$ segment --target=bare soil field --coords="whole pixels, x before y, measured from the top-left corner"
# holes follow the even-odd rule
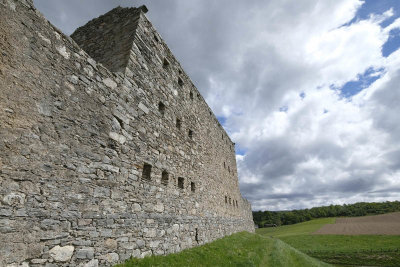
[[[327,224],[323,226],[312,234],[325,235],[400,235],[400,212],[371,216],[355,217],[341,218],[337,218],[335,224]]]

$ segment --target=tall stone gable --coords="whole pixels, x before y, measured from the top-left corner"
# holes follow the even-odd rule
[[[145,15],[147,8],[117,8],[79,28],[70,38],[51,25],[34,7],[31,0],[0,0],[0,267],[12,264],[28,264],[32,266],[104,266],[123,261],[132,256],[163,255],[206,243],[238,231],[254,231],[250,204],[239,191],[234,145],[200,94]]]

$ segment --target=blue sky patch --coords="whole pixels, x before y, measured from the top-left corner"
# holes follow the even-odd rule
[[[281,112],[287,112],[288,110],[288,106],[286,105],[279,108],[280,113]]]
[[[241,148],[237,143],[235,147],[236,155],[239,155],[244,156],[246,154],[247,150],[248,149]]]
[[[380,23],[380,26],[384,28],[393,23],[396,19],[400,17],[400,0],[365,0],[364,4],[358,9],[356,14],[354,18],[343,26],[348,26],[358,21],[367,19],[373,14],[382,14],[388,10],[393,9],[393,15]],[[393,52],[400,48],[400,29],[395,29],[390,32],[390,36],[387,42],[383,45],[382,50],[382,56],[387,57]]]
[[[388,41],[383,45],[382,50],[382,55],[385,57],[387,57],[392,53],[398,49],[399,49],[400,45],[400,29],[397,28],[392,30],[391,29]]]
[[[221,125],[224,126],[226,122],[227,118],[223,116],[217,116],[217,118]]]
[[[385,27],[392,23],[394,20],[400,16],[400,0],[365,0],[364,4],[358,9],[356,14],[354,18],[349,22],[342,26],[347,26],[360,20],[364,20],[369,18],[371,14],[382,14],[392,8],[393,8],[394,15],[391,17],[383,21],[380,25],[383,27]]]
[[[344,86],[339,89],[340,93],[341,96],[344,97],[348,98],[353,96],[357,94],[364,89],[370,86],[371,84],[382,76],[383,69],[374,70],[373,68],[368,68],[363,74],[359,74],[357,78],[357,80],[347,82]]]

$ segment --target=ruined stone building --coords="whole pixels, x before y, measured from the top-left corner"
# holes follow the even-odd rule
[[[129,258],[150,255],[164,255],[209,242],[238,231],[254,231],[250,204],[239,191],[234,145],[200,94],[146,16],[147,8],[117,8],[77,29],[69,38],[53,26],[35,9],[31,0],[0,0],[0,266],[84,266],[111,265]]]

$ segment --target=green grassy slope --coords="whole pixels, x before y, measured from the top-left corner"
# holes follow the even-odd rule
[[[154,256],[141,259],[131,259],[124,264],[118,265],[119,267],[140,266],[269,266],[274,267],[299,266],[330,266],[306,255],[279,240],[245,232],[242,232],[226,237],[205,245],[185,250],[179,253],[165,256]]]
[[[272,236],[280,239],[295,248],[311,256],[332,264],[345,265],[355,265],[386,266],[400,266],[400,236],[390,236],[368,235],[353,236],[337,235],[312,235],[312,233],[327,223],[334,223],[335,218],[328,218],[326,219],[318,219],[302,223],[286,226],[270,228],[257,229],[257,233],[266,236]]]
[[[319,229],[326,224],[334,224],[337,218],[323,218],[321,219],[317,219],[301,223],[291,225],[287,225],[278,227],[262,228],[256,230],[257,233],[263,235],[275,237],[279,237],[298,235],[307,235]]]

